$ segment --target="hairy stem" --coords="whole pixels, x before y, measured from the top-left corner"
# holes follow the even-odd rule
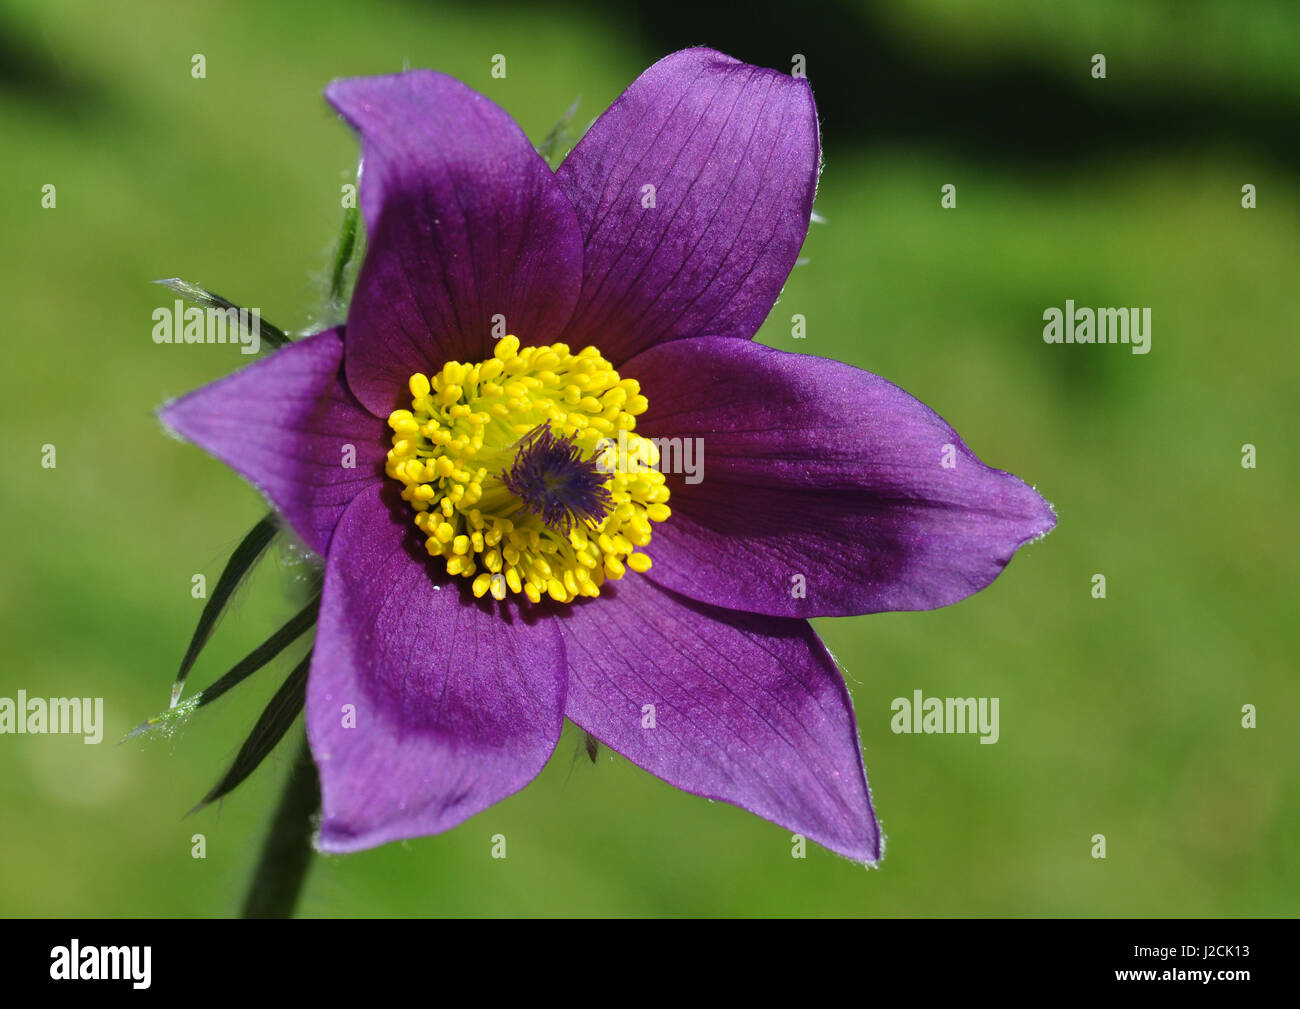
[[[306,876],[311,854],[312,820],[321,805],[318,774],[304,733],[300,741],[298,753],[288,775],[268,834],[264,842],[255,874],[246,895],[241,918],[287,918],[292,916]]]

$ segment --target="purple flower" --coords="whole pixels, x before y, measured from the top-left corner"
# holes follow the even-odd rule
[[[446,830],[528,784],[551,756],[566,716],[619,753],[680,789],[736,804],[855,860],[874,862],[882,851],[850,699],[837,667],[806,618],[933,608],[956,602],[992,582],[1018,547],[1053,528],[1053,510],[1019,478],[985,466],[937,414],[887,381],[839,362],[774,350],[750,341],[779,293],[806,236],[819,168],[819,127],[808,83],[701,48],[671,54],[631,84],[553,174],[506,112],[456,80],[428,71],[333,82],[326,97],[361,134],[365,162],[360,204],[370,238],[346,325],[301,340],[164,408],[164,423],[249,478],[325,563],[324,590],[308,689],[307,730],[322,782],[321,848],[338,853]],[[658,455],[701,443],[706,451],[703,480],[673,472]]]

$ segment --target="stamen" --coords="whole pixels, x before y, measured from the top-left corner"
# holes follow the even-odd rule
[[[395,411],[388,420],[394,433],[385,471],[404,485],[402,496],[416,511],[415,520],[430,555],[445,559],[447,573],[471,578],[475,596],[522,594],[535,603],[544,595],[561,602],[598,594],[605,580],[622,578],[628,567],[641,573],[650,567],[650,557],[636,550],[650,543],[652,523],[667,520],[669,491],[657,469],[658,451],[654,444],[634,434],[636,419],[648,405],[635,379],[625,379],[591,346],[573,355],[566,344],[521,348],[515,336],[500,339],[492,358],[476,364],[449,362],[435,375],[414,374],[409,381],[412,409]],[[619,471],[618,432],[627,432],[627,469]]]

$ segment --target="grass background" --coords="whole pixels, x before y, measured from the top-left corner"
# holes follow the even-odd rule
[[[454,915],[1294,915],[1299,897],[1296,656],[1297,199],[1300,9],[1291,3],[921,0],[903,4],[761,3],[743,19],[711,0],[635,11],[613,4],[84,2],[2,0],[0,21],[0,135],[6,160],[0,278],[5,320],[0,595],[4,648],[0,695],[104,696],[108,731],[98,747],[71,737],[0,736],[0,913],[11,916],[208,916],[234,913],[292,751],[286,743],[222,807],[181,818],[227,763],[288,665],[264,672],[167,739],[115,744],[132,725],[161,707],[201,604],[189,595],[194,572],[214,582],[227,554],[263,511],[256,493],[199,451],[163,436],[152,412],[159,403],[247,363],[233,348],[154,346],[149,313],[171,298],[148,281],[172,275],[203,283],[297,333],[314,327],[356,142],[319,97],[330,78],[427,66],[453,74],[500,102],[539,141],[577,94],[585,123],[659,55],[695,42],[782,69],[803,52],[822,114],[826,164],[805,257],[759,337],[776,346],[843,359],[896,381],[942,413],[987,462],[1027,477],[1058,507],[1058,531],[1021,552],[991,588],[945,611],[818,621],[852,688],[888,855],[870,872],[810,846],[807,860],[791,859],[788,832],[735,809],[679,793],[607,751],[591,767],[571,729],[538,782],[448,834],[314,862],[300,912],[313,916]],[[212,680],[292,613],[293,558],[276,554],[225,618],[191,682]],[[1065,302],[1152,307],[1153,351],[1043,344],[1041,313]],[[890,733],[890,701],[912,693],[1001,698],[1001,742]],[[492,834],[508,836],[509,858],[489,858]],[[790,339],[791,314],[807,315],[807,340]],[[943,184],[957,185],[958,209],[939,209]],[[1108,598],[1090,598],[1092,574],[1107,575]],[[1089,76],[1094,52],[1107,54],[1107,79]],[[1258,209],[1240,207],[1242,184],[1258,187]],[[1242,444],[1257,446],[1258,469],[1241,468]],[[1107,835],[1108,858],[1089,856],[1094,833]],[[191,78],[191,54],[206,55],[207,79]],[[489,77],[494,53],[507,56],[507,79]],[[57,185],[57,209],[41,209],[44,184]],[[44,444],[57,446],[57,469],[40,467]],[[1240,726],[1245,703],[1258,708],[1258,728]],[[206,835],[207,858],[191,858],[193,834]]]

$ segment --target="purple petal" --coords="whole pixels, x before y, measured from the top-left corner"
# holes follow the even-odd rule
[[[575,207],[585,239],[582,296],[567,330],[573,342],[593,342],[616,365],[654,343],[706,334],[751,338],[769,312],[796,259],[807,232],[819,166],[819,137],[815,106],[806,81],[746,64],[707,48],[676,52],[645,71],[592,127],[555,175]],[[654,186],[654,208],[645,207],[646,186]]]
[[[868,790],[851,699],[831,657],[806,621],[773,619],[715,609],[670,593],[631,573],[623,581],[606,584],[599,599],[572,605],[562,618],[570,680],[566,713],[575,723],[646,770],[688,792],[733,803],[850,858],[866,862],[878,861],[881,841]],[[653,706],[653,728],[648,727],[649,706]]]
[[[512,119],[493,102],[452,78],[430,71],[414,71],[396,75],[333,81],[326,97],[361,134],[364,164],[360,197],[370,242],[350,309],[347,373],[353,391],[376,415],[385,416],[404,398],[409,375],[438,369],[446,360],[479,361],[491,356],[493,316],[502,316],[505,329],[526,344],[543,344],[558,336],[570,316],[581,282],[581,239],[574,212],[547,166]]]
[[[514,609],[472,599],[465,579],[436,579],[406,511],[394,496],[373,490],[359,496],[343,516],[328,562],[320,620],[308,684],[307,727],[322,786],[321,849],[332,852],[356,851],[391,841],[442,832],[525,786],[539,773],[557,743],[562,725],[565,679],[562,641],[555,620],[530,621]],[[351,705],[356,727],[346,727]]]
[[[654,528],[649,576],[667,587],[712,604],[759,613],[804,617],[937,608],[958,601],[992,583],[1019,547],[1053,529],[1055,512],[1035,491],[1013,475],[985,466],[940,416],[887,380],[837,361],[783,352],[753,343],[706,338],[655,347],[630,362],[623,373],[639,380],[650,405],[637,430],[650,438],[702,438],[703,478],[689,484],[684,475],[670,476],[672,518]]]
[[[340,330],[329,330],[287,345],[270,356],[167,405],[158,413],[163,423],[178,435],[194,443],[243,475],[269,499],[308,546],[324,556],[334,529],[345,508],[360,491],[383,480],[383,463],[389,443],[385,426],[362,407],[350,393],[342,375],[343,339]]]

